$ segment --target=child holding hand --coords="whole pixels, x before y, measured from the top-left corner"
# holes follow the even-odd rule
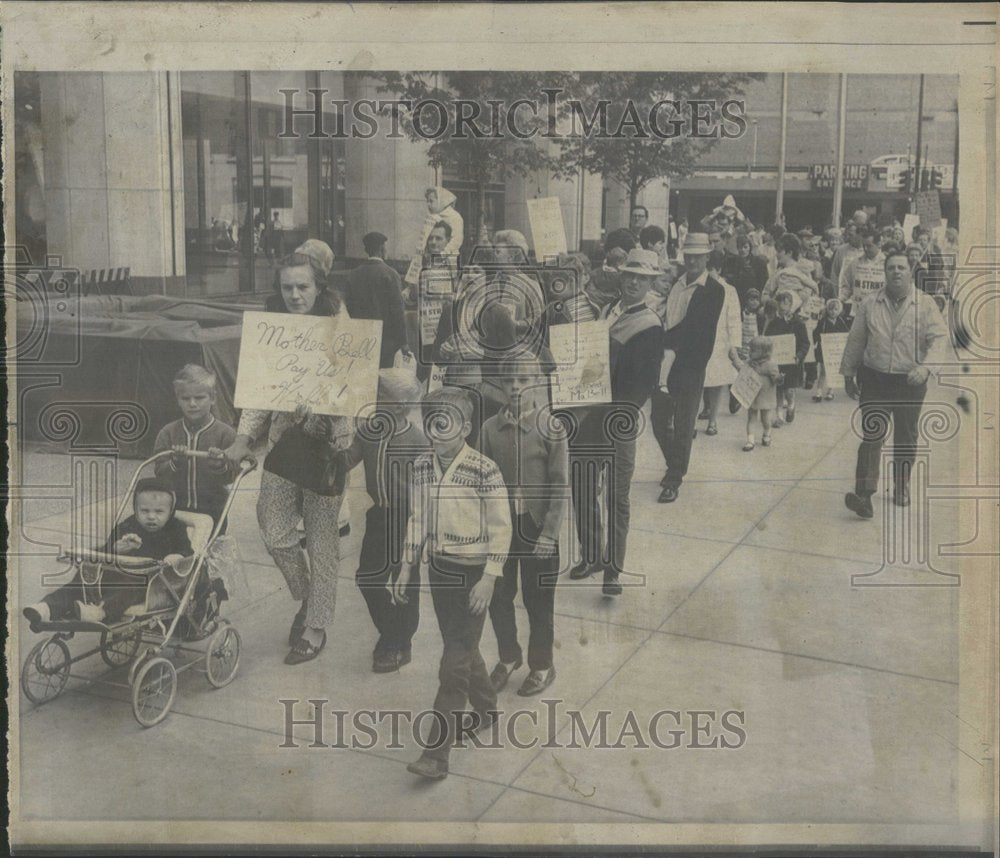
[[[762,428],[761,442],[763,446],[771,446],[771,412],[776,404],[777,387],[782,383],[783,377],[778,367],[772,360],[773,345],[769,337],[757,336],[749,340],[747,360],[742,359],[734,349],[730,356],[737,368],[741,370],[747,365],[759,377],[762,383],[759,390],[747,411],[747,439],[742,449],[747,453],[755,449],[754,424],[759,417]]]

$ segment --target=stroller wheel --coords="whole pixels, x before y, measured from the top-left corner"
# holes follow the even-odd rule
[[[121,666],[132,660],[138,650],[141,640],[141,630],[136,628],[117,631],[106,631],[101,634],[101,655],[106,664],[112,668]]]
[[[228,624],[224,624],[213,634],[208,644],[205,655],[206,676],[211,685],[217,688],[221,688],[232,681],[238,669],[241,646],[241,639],[236,629]]]
[[[63,691],[69,676],[71,659],[69,650],[63,640],[57,637],[52,637],[37,644],[30,652],[24,663],[21,674],[21,687],[26,697],[34,703],[41,704],[53,699]]]
[[[154,726],[164,719],[169,712],[176,694],[177,682],[176,669],[168,659],[156,656],[144,664],[137,673],[132,690],[132,698],[133,712],[137,721],[144,727]]]

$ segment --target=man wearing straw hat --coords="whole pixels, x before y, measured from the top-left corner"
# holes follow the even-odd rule
[[[665,387],[653,392],[651,410],[653,431],[665,459],[666,469],[658,502],[669,503],[677,499],[680,486],[688,468],[695,425],[700,405],[706,367],[711,356],[725,294],[723,285],[707,272],[707,260],[712,248],[706,233],[688,233],[684,247],[685,274],[675,282],[668,297],[664,322],[664,367],[668,369]]]
[[[586,562],[571,570],[570,578],[585,578],[603,564],[603,593],[609,596],[618,596],[622,590],[619,578],[624,564],[630,517],[629,486],[634,472],[640,409],[644,406],[656,384],[662,355],[662,327],[659,317],[645,304],[645,297],[660,274],[657,252],[634,247],[620,271],[620,299],[602,309],[599,315],[609,323],[609,362],[612,405],[596,406],[587,418],[587,437],[597,443],[612,442],[614,449],[612,477],[608,482],[608,546],[610,565],[593,562],[600,555],[602,522],[595,514],[577,522]],[[590,483],[583,491],[593,494],[575,507],[579,510],[597,510],[596,487]]]

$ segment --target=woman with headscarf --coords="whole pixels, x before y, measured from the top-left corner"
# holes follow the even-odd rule
[[[292,622],[288,640],[291,648],[284,663],[297,664],[314,659],[323,650],[334,613],[339,562],[339,538],[338,517],[344,489],[335,482],[325,492],[301,486],[287,477],[268,471],[266,459],[257,504],[258,522],[265,545],[285,579],[292,598],[301,604]],[[265,301],[266,311],[318,316],[337,316],[341,311],[341,300],[328,289],[327,278],[334,254],[323,242],[311,240],[296,252],[282,259],[276,272],[275,293]],[[224,453],[234,463],[247,456],[255,439],[265,434],[271,448],[293,427],[308,438],[329,444],[331,455],[350,447],[353,435],[352,418],[315,415],[307,405],[301,405],[292,413],[249,408],[242,412],[235,441]],[[304,523],[304,548],[300,546],[299,519]],[[316,469],[322,468],[325,462],[316,461]]]

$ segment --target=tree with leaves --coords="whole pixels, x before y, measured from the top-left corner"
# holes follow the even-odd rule
[[[689,176],[701,156],[718,142],[722,127],[733,133],[739,126],[730,122],[724,123],[723,104],[741,99],[747,83],[764,76],[746,73],[626,72],[580,72],[571,77],[561,98],[564,118],[569,121],[570,134],[560,141],[561,152],[558,161],[558,173],[566,176],[575,175],[582,169],[618,182],[628,190],[630,207],[634,207],[641,190],[657,178]],[[716,129],[716,136],[694,136],[708,129]],[[650,115],[655,114],[656,129],[651,128]],[[694,110],[699,118],[695,128]]]

